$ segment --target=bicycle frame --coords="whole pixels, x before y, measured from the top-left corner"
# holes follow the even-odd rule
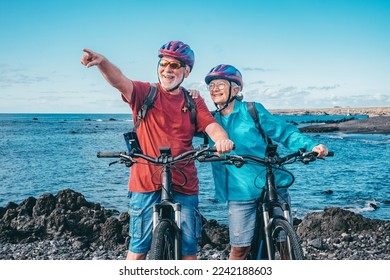
[[[182,259],[182,246],[181,215],[181,204],[173,201],[172,175],[170,169],[170,165],[168,159],[170,157],[172,157],[171,151],[168,147],[163,147],[159,149],[161,153],[160,158],[162,162],[166,162],[163,164],[162,183],[161,198],[161,202],[157,204],[153,205],[153,233],[156,228],[159,222],[166,220],[170,222],[175,230],[175,248],[174,252],[176,261]]]
[[[275,259],[277,250],[281,259],[303,259],[304,255],[295,231],[291,223],[290,206],[285,202],[279,200],[278,196],[278,192],[275,180],[274,169],[279,168],[283,165],[292,163],[296,161],[300,161],[306,165],[310,162],[316,160],[317,153],[313,152],[306,153],[306,149],[300,149],[296,152],[280,158],[276,151],[278,145],[267,145],[265,158],[249,155],[235,155],[213,156],[197,160],[204,162],[223,161],[227,164],[234,165],[239,168],[250,161],[265,167],[266,173],[266,178],[265,185],[258,200],[254,237],[252,243],[249,258],[260,259],[268,258],[269,259]],[[294,175],[286,170],[284,170],[292,176],[292,181],[285,188],[289,187],[294,181]],[[280,209],[282,213],[275,213],[274,209]],[[333,152],[329,152],[327,156],[333,156]],[[284,241],[284,235],[286,235],[286,239]]]
[[[142,151],[139,147],[128,145],[130,152],[98,152],[97,156],[101,158],[119,158],[119,160],[109,164],[120,163],[124,164],[129,167],[138,162],[133,158],[141,158],[151,163],[162,167],[161,196],[161,201],[153,206],[153,226],[152,249],[157,248],[150,254],[157,259],[166,257],[170,259],[182,259],[182,240],[181,217],[181,204],[173,201],[173,191],[171,165],[177,162],[185,160],[193,160],[204,156],[204,154],[211,153],[217,150],[213,147],[209,147],[206,145],[201,145],[197,148],[183,153],[173,158],[170,147],[160,147],[160,155],[156,158],[151,157],[142,153]],[[173,257],[170,255],[171,249],[164,249],[170,246],[164,247],[164,243],[173,243]],[[126,134],[125,140],[132,140],[130,136]],[[137,140],[130,143],[136,145]],[[174,236],[173,242],[170,236]],[[155,235],[156,231],[161,234]],[[165,252],[160,254],[163,250]]]
[[[263,230],[264,232],[267,249],[267,254],[268,258],[274,255],[274,248],[272,245],[271,230],[272,222],[274,218],[274,210],[278,208],[282,210],[283,216],[278,215],[277,217],[285,220],[290,223],[290,206],[285,202],[280,202],[278,196],[273,169],[272,162],[266,164],[266,185],[260,197],[261,198],[259,207],[258,208],[258,215],[262,215],[263,219],[263,228],[257,228],[257,230]],[[277,145],[268,145],[266,151],[266,158],[270,159],[276,155]]]

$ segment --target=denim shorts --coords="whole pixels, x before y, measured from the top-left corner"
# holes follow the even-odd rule
[[[129,192],[129,213],[130,217],[129,230],[130,239],[129,250],[134,253],[146,253],[150,250],[152,239],[152,234],[153,222],[152,217],[153,209],[153,205],[160,202],[161,198],[161,191],[145,193]],[[178,193],[174,193],[174,201],[181,204],[181,218],[182,240],[182,255],[197,255],[197,246],[201,231],[201,217],[198,208],[198,195],[187,195]]]
[[[247,201],[228,201],[229,227],[230,245],[236,247],[247,247],[251,245],[254,234],[256,218],[256,207],[257,205],[256,200],[251,200]],[[279,196],[282,201],[286,201],[290,206],[291,204],[290,196],[286,188],[282,189],[278,189]],[[281,211],[275,211],[274,214],[278,214],[282,215]]]

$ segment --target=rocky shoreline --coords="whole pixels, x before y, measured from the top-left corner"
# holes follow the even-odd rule
[[[0,207],[0,260],[7,260],[121,260],[125,258],[125,252],[129,239],[128,234],[128,214],[105,209],[98,204],[86,201],[82,194],[66,188],[56,194],[44,194],[37,198],[29,197],[19,204],[10,202],[6,207]],[[338,208],[328,208],[323,211],[308,214],[301,220],[294,220],[307,260],[390,260],[390,221],[368,219],[349,211]],[[228,228],[214,220],[204,222],[199,248],[198,259],[209,260],[216,260],[227,259],[229,254],[228,235]]]
[[[353,119],[341,122],[335,123],[314,124],[302,127],[300,129],[301,132],[318,133],[336,132],[340,132],[350,134],[390,134],[390,116],[378,116],[374,117],[370,117],[365,119]]]
[[[339,132],[350,134],[390,134],[390,107],[358,107],[354,108],[346,107],[347,108],[335,107],[337,108],[289,109],[274,109],[269,111],[272,113],[282,115],[296,115],[300,116],[305,115],[342,115],[347,117],[340,121],[336,122],[306,125],[300,128],[301,132],[316,133]],[[364,119],[358,119],[353,116],[368,116]]]
[[[347,116],[362,115],[367,115],[368,117],[381,116],[390,116],[390,107],[335,107],[333,108],[313,108],[291,109],[270,109],[269,111],[274,114],[289,115],[343,115]]]

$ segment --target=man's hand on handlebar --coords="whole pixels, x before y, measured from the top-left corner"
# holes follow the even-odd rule
[[[229,139],[220,139],[222,140],[217,140],[215,143],[215,147],[217,151],[218,154],[222,154],[231,152],[234,148],[234,142]]]

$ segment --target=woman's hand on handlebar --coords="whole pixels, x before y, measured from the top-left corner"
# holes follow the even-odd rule
[[[234,142],[229,139],[220,139],[215,142],[215,147],[217,151],[217,154],[222,154],[231,152],[234,148]]]
[[[312,149],[312,151],[317,153],[318,154],[317,157],[321,158],[327,156],[328,154],[328,150],[326,146],[322,144],[320,144],[316,146]]]

